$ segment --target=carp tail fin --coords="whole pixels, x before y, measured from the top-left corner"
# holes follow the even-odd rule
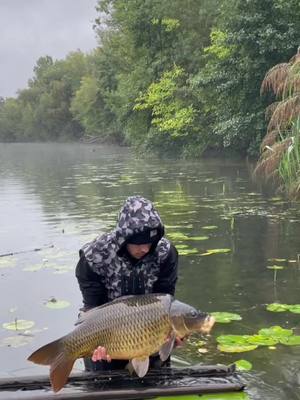
[[[75,359],[67,355],[64,348],[63,341],[59,339],[43,346],[37,350],[28,357],[28,360],[33,362],[37,364],[46,365],[50,365],[50,379],[53,391],[56,392],[60,390],[64,385],[66,383],[74,364]]]

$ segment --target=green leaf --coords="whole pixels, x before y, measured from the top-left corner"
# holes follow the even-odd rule
[[[242,318],[239,314],[226,312],[214,312],[210,314],[215,318],[216,322],[223,323],[229,323],[232,321],[238,321],[242,319]]]
[[[267,266],[267,269],[274,270],[281,270],[285,268],[282,266],[274,265],[272,266]]]
[[[15,336],[11,336],[4,338],[0,340],[0,347],[8,347],[17,348],[28,344],[33,340],[33,336],[17,335]]]
[[[235,344],[237,345],[227,345],[223,344],[225,345],[219,345],[217,346],[218,348],[221,352],[234,353],[245,352],[254,350],[259,346],[255,345],[251,345],[247,344],[242,345]]]
[[[207,236],[197,236],[193,237],[190,237],[189,240],[196,241],[202,241],[207,240],[210,238]]]
[[[248,339],[252,336],[248,335],[221,335],[216,339],[219,344],[226,345],[248,345]]]
[[[298,335],[293,335],[295,336],[284,337],[280,338],[279,341],[282,344],[292,346],[296,345],[300,345],[300,336]]]
[[[182,249],[178,251],[178,254],[183,256],[186,255],[197,254],[198,252],[198,250],[194,248],[189,248],[191,249]]]
[[[260,335],[276,338],[279,340],[283,337],[288,337],[293,335],[293,331],[290,329],[285,329],[279,326],[273,326],[269,328],[260,329],[258,333]]]
[[[272,346],[278,343],[279,339],[278,339],[275,337],[269,337],[265,335],[253,335],[248,339],[248,343],[260,346]]]
[[[10,268],[15,267],[16,263],[16,259],[12,257],[1,257],[0,260],[0,269],[3,268]]]
[[[4,323],[3,322],[2,326],[4,329],[13,330],[25,330],[29,329],[35,325],[36,324],[32,321],[20,319],[15,319],[15,321]]]
[[[231,252],[231,249],[225,248],[223,249],[210,249],[206,250],[206,252],[199,255],[204,256],[216,254],[228,253]]]
[[[234,362],[238,371],[248,371],[252,369],[252,365],[249,361],[242,359],[239,360]]]
[[[296,304],[294,305],[288,305],[288,311],[292,312],[293,313],[300,314],[300,304]]]
[[[289,306],[287,304],[273,303],[272,304],[268,304],[266,308],[268,311],[275,312],[282,312],[287,311]]]
[[[70,302],[63,300],[57,300],[53,298],[54,299],[50,299],[45,305],[47,305],[45,306],[51,309],[60,309],[65,308],[70,306]]]
[[[209,226],[203,226],[202,229],[209,230],[213,230],[218,229],[218,226],[214,226],[213,225]]]

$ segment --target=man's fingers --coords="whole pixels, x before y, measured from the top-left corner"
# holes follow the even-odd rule
[[[175,347],[179,347],[183,346],[184,342],[184,339],[179,337],[176,337],[175,342]]]
[[[111,357],[106,353],[106,349],[104,347],[100,346],[98,348],[94,350],[92,357],[92,361],[96,361],[105,360],[109,362],[111,362]]]

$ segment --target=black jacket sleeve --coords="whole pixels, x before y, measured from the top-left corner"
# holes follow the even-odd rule
[[[174,245],[171,244],[170,250],[168,255],[164,262],[161,264],[159,278],[155,283],[153,287],[153,293],[166,293],[174,295],[175,291],[175,286],[177,281],[178,261],[178,253]]]
[[[107,302],[107,292],[104,285],[101,280],[100,276],[92,270],[85,257],[83,252],[80,252],[80,259],[76,267],[76,277],[78,281],[79,287],[81,291],[83,299],[83,304],[84,306],[83,311],[87,311],[88,309],[96,307],[101,305]]]

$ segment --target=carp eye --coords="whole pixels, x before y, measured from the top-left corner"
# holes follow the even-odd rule
[[[194,310],[190,312],[190,317],[195,318],[198,316],[198,312],[195,310]]]

